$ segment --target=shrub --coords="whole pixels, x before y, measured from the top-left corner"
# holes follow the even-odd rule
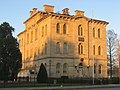
[[[47,83],[48,79],[48,77],[46,69],[44,65],[42,64],[44,63],[42,63],[39,70],[37,77],[37,82],[40,83]]]

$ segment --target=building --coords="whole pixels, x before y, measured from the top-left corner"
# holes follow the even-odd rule
[[[103,77],[107,77],[107,65],[106,44],[106,27],[108,23],[109,22],[89,18],[84,15],[84,11],[76,10],[75,11],[75,15],[70,15],[69,13],[69,9],[67,8],[63,9],[61,13],[55,13],[54,10],[54,6],[46,5],[44,5],[44,11],[38,11],[37,8],[32,8],[34,9],[30,11],[30,17],[24,22],[25,26],[25,30],[22,32],[18,34],[19,41],[20,45],[19,47],[21,52],[22,52],[22,61],[23,67],[22,65],[23,76],[24,76],[26,72],[30,72],[30,75],[35,74],[33,75],[37,75],[38,71],[42,62],[45,66],[49,77],[56,77],[58,78],[62,76],[67,76],[70,78],[83,77],[93,77],[98,78]]]

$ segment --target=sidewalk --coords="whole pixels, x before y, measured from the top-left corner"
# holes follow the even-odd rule
[[[28,87],[14,88],[0,88],[0,90],[68,90],[79,89],[77,90],[82,89],[87,89],[100,88],[113,88],[120,87],[120,84],[111,84],[107,85],[98,85],[84,86],[63,86],[49,87]]]

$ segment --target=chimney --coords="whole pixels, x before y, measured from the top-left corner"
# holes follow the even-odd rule
[[[65,8],[61,11],[64,13],[61,14],[65,14],[68,15],[70,13],[68,11],[70,10],[67,8]]]
[[[37,8],[33,8],[33,12],[34,14],[37,10]]]
[[[76,16],[84,16],[84,11],[76,10],[75,13]]]
[[[42,6],[44,7],[44,11],[47,12],[54,12],[54,6],[48,5],[47,5]]]
[[[33,11],[30,11],[30,18],[33,14]]]

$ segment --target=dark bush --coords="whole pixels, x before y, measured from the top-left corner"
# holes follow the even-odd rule
[[[37,77],[37,82],[40,83],[47,83],[48,79],[48,77],[46,69],[44,65],[42,64],[44,63],[42,63],[39,70]]]

